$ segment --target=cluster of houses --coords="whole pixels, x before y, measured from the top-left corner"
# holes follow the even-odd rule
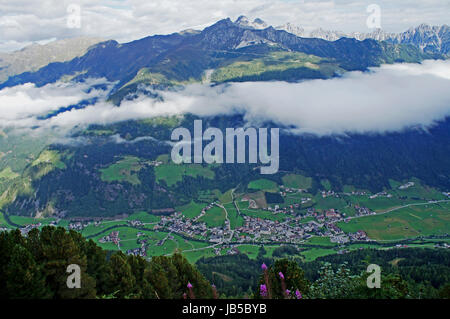
[[[321,194],[322,198],[333,197],[337,197],[338,199],[339,195],[332,190],[328,190],[330,191],[322,191]]]
[[[215,227],[210,229],[209,237],[209,241],[215,243],[221,243],[228,242],[234,233],[230,228],[230,224],[226,221],[224,226]]]
[[[369,208],[365,207],[361,207],[358,205],[356,205],[354,206],[355,210],[355,216],[359,217],[363,216],[376,215],[376,212],[370,210]]]
[[[280,187],[280,195],[285,196],[287,196],[287,194],[298,193],[307,193],[307,190],[305,189],[301,189],[285,187],[286,186],[282,185]]]
[[[43,225],[40,223],[36,223],[38,224],[31,224],[27,225],[20,229],[21,234],[24,236],[25,236],[33,229],[41,227]]]
[[[145,236],[145,234],[140,232],[137,234],[138,240],[137,241],[140,246],[136,248],[127,250],[126,253],[128,255],[139,256],[143,257],[147,257],[147,253],[148,241],[147,239],[139,239],[141,237]]]
[[[127,250],[126,253],[128,255],[137,256],[146,257],[147,255],[146,251],[146,247],[144,246],[145,247],[140,247],[133,249]]]
[[[80,232],[91,224],[90,222],[73,222],[68,225],[68,229],[71,230],[79,231]]]
[[[287,214],[293,214],[295,213],[295,209],[299,209],[301,206],[302,203],[303,205],[304,204],[312,200],[311,198],[302,198],[301,201],[301,203],[297,203],[290,205],[284,206],[286,207],[280,207],[280,205],[275,205],[274,207],[270,206],[266,207],[268,208],[264,208],[261,210],[269,211],[276,214],[278,213]]]
[[[330,241],[334,243],[342,244],[346,244],[346,243],[350,242],[350,237],[344,234],[340,234],[338,235],[330,236]]]
[[[325,236],[327,236],[340,235],[344,233],[334,222],[327,222],[323,225],[325,226],[327,230],[325,232]]]
[[[193,218],[192,220],[185,217],[181,212],[177,212],[169,216],[163,216],[158,224],[154,226],[153,230],[159,230],[166,229],[170,232],[182,234],[189,237],[203,236],[204,237],[206,236],[209,229],[205,223],[196,223]]]
[[[175,212],[169,215],[163,216],[153,229],[162,230],[189,238],[205,238],[208,242],[221,244],[242,243],[272,242],[277,243],[300,243],[312,236],[329,237],[332,242],[342,244],[354,241],[370,241],[364,231],[346,234],[336,225],[339,221],[349,222],[350,218],[346,218],[346,214],[336,209],[330,209],[323,211],[317,211],[313,208],[308,208],[305,214],[293,214],[303,204],[313,199],[306,197],[299,202],[281,208],[278,204],[262,209],[276,214],[283,213],[289,216],[282,222],[275,220],[259,218],[243,215],[244,224],[232,231],[228,220],[220,227],[208,227],[207,224],[199,221],[208,211],[218,204],[214,202],[206,205],[196,217],[191,219],[186,217],[180,212]],[[377,214],[368,208],[355,205],[356,217]],[[120,241],[118,232],[112,232],[111,234],[102,238],[99,242],[113,242],[118,245]],[[306,192],[302,189],[297,189],[281,186],[280,196],[286,196],[290,193]],[[144,256],[146,248],[144,244],[140,247],[126,252],[130,254]],[[339,197],[338,193],[331,191],[322,191],[322,197]],[[128,221],[128,225],[138,228],[144,225],[140,220]],[[375,198],[379,196],[392,196],[384,191],[370,197]],[[352,192],[351,195],[366,195],[366,192]],[[231,246],[228,253],[234,253]],[[163,245],[165,240],[161,240],[159,245]],[[74,225],[80,228],[80,222]],[[309,218],[307,222],[302,219]],[[219,248],[216,253],[221,253]],[[251,204],[250,199],[246,200]]]
[[[109,235],[103,237],[98,241],[101,243],[106,243],[111,242],[115,244],[115,245],[119,245],[120,242],[119,231],[114,231],[109,234]]]
[[[304,238],[305,233],[302,227],[304,225],[295,223],[295,219],[289,219],[282,223],[277,221],[246,216],[243,216],[244,220],[244,225],[235,230],[235,235],[239,243],[260,241],[283,242],[288,242],[292,243],[299,242]]]
[[[157,167],[160,166],[164,164],[162,161],[151,161],[147,163],[151,166]]]
[[[348,237],[349,236],[351,241],[371,241],[367,235],[366,232],[362,231],[363,230],[359,230],[355,233],[348,233]]]
[[[144,226],[143,222],[138,220],[131,220],[127,222],[128,225],[132,227],[140,227]]]
[[[367,194],[367,192],[363,191],[353,191],[351,192],[343,193],[343,195],[352,196],[366,196]]]
[[[415,186],[415,183],[413,182],[409,182],[405,184],[400,186],[399,187],[400,190],[404,190],[409,188]]]
[[[393,195],[388,193],[384,191],[382,192],[380,192],[376,194],[370,196],[369,199],[373,199],[381,197],[392,198],[393,196]]]

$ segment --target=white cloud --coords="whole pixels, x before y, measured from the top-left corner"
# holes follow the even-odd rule
[[[366,24],[367,16],[366,8],[369,4],[376,3],[380,5],[382,10],[382,27],[388,31],[403,31],[410,27],[424,22],[432,24],[447,24],[450,11],[450,0],[400,0],[396,1],[350,0],[333,1],[329,0],[316,1],[310,0],[179,0],[102,0],[98,1],[84,0],[49,0],[43,1],[21,0],[0,0],[0,50],[16,49],[18,45],[13,41],[25,44],[32,42],[54,38],[58,39],[79,36],[93,36],[125,42],[141,38],[149,35],[176,32],[188,28],[202,28],[224,18],[230,17],[234,19],[243,14],[253,18],[259,17],[274,25],[292,22],[303,26],[308,29],[320,27],[347,31],[368,31]],[[70,4],[81,5],[81,29],[67,29],[67,9]]]
[[[342,77],[329,80],[313,80],[300,83],[272,82],[258,82],[236,83],[212,87],[200,84],[190,85],[178,92],[159,92],[164,98],[163,102],[143,96],[133,101],[124,101],[118,108],[105,101],[103,91],[83,92],[88,84],[67,85],[59,84],[49,85],[39,89],[30,84],[0,90],[0,128],[10,126],[23,129],[38,126],[44,130],[51,128],[66,132],[74,128],[96,123],[105,124],[127,120],[140,119],[164,115],[174,115],[188,112],[202,116],[223,114],[244,113],[248,121],[265,121],[270,120],[280,124],[295,126],[298,133],[335,134],[398,131],[413,126],[429,126],[450,115],[450,61],[426,61],[421,64],[405,64],[385,65],[379,68],[374,68],[369,72],[349,72]],[[38,120],[38,116],[65,105],[75,104],[78,100],[98,95],[103,99],[94,105],[61,113],[47,120]]]
[[[84,100],[87,100],[95,97],[102,98],[106,97],[107,92],[102,90],[90,89],[93,85],[107,82],[103,79],[91,79],[83,83],[62,83],[60,82],[46,85],[42,87],[37,87],[33,84],[29,83],[9,88],[5,88],[0,91],[0,127],[25,128],[39,125],[38,116],[44,116],[53,111],[76,104]]]

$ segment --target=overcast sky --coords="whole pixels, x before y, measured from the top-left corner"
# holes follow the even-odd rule
[[[450,0],[324,0],[320,1],[304,0],[97,0],[0,0],[0,51],[9,51],[19,49],[33,42],[45,43],[52,40],[78,36],[90,36],[126,42],[155,34],[165,34],[189,28],[200,29],[215,22],[220,19],[228,17],[234,19],[243,14],[252,19],[258,17],[275,26],[289,22],[311,29],[320,27],[333,30],[366,32],[371,31],[366,23],[368,17],[367,8],[370,4],[378,4],[381,9],[381,26],[385,31],[399,32],[422,23],[437,25],[450,23]],[[75,4],[81,8],[81,28],[68,28],[68,8]],[[76,26],[75,20],[69,18],[69,25]]]

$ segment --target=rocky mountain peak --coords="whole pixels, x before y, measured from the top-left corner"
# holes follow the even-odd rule
[[[300,37],[304,37],[305,35],[305,29],[300,26],[298,26],[289,22],[285,24],[277,27],[276,28],[276,29],[285,31],[289,33],[293,34]]]
[[[258,30],[267,28],[268,26],[262,19],[258,18],[254,19],[252,23],[249,18],[243,15],[239,17],[234,23],[236,25],[243,28],[254,29]]]

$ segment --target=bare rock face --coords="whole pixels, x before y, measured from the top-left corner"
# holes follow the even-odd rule
[[[303,27],[287,22],[289,23],[276,27],[277,30],[282,30],[295,35],[299,37],[305,37],[306,35],[306,33]]]
[[[58,62],[64,62],[69,61],[77,57],[84,55],[88,50],[93,45],[103,41],[103,39],[97,38],[88,38],[81,37],[77,38],[67,39],[51,42],[45,45],[33,44],[13,53],[0,53],[0,83],[6,81],[9,76],[17,75],[26,72],[33,72],[51,63]]]
[[[233,23],[236,25],[240,27],[245,28],[257,30],[259,30],[267,28],[268,26],[264,21],[258,18],[257,18],[252,22],[245,16],[241,16]]]
[[[308,33],[300,26],[295,25],[291,23],[287,23],[276,28],[278,30],[283,30],[300,37],[309,38],[317,38],[329,41],[335,41],[344,37],[349,38],[353,38],[362,41],[367,39],[371,39],[379,41],[386,41],[395,44],[408,44],[413,45],[419,48],[424,52],[438,54],[450,55],[450,28],[448,25],[436,26],[431,26],[426,24],[422,24],[416,27],[411,28],[404,32],[400,33],[389,33],[381,29],[377,29],[369,33],[362,33],[358,32],[346,33],[332,30],[316,29]]]

